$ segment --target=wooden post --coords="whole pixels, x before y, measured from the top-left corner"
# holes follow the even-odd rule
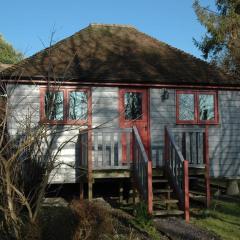
[[[184,160],[184,204],[185,220],[188,224],[190,219],[189,208],[189,184],[188,167],[188,161],[186,160]]]
[[[93,195],[92,190],[93,192],[93,183],[92,166],[92,131],[90,130],[88,130],[88,199],[91,200],[92,200]]]
[[[152,214],[153,210],[153,198],[152,183],[152,162],[149,158],[148,165],[147,164],[148,168],[148,210],[149,214]]]
[[[82,181],[80,178],[80,196],[80,200],[83,200],[84,199],[84,195],[83,182],[81,182]]]
[[[88,179],[88,200],[90,200],[91,201],[93,197],[92,190],[93,184],[91,179]]]
[[[119,204],[121,205],[123,202],[123,185],[122,181],[120,181],[119,186]]]
[[[206,199],[206,207],[209,208],[210,206],[211,193],[210,192],[210,176],[209,155],[209,151],[208,134],[208,126],[206,126],[205,129],[204,146],[204,154],[205,170],[205,175]]]

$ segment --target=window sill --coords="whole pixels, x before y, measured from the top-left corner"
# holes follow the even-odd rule
[[[186,122],[188,121],[185,122],[181,121],[177,121],[176,124],[179,125],[219,125],[219,122]]]
[[[85,121],[78,121],[80,120],[72,121],[52,121],[44,120],[40,120],[39,122],[40,124],[51,125],[80,125],[84,126],[83,125],[87,126],[88,125],[88,121],[87,120]]]

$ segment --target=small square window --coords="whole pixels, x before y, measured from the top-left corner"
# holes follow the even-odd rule
[[[179,94],[179,120],[186,121],[190,121],[195,119],[194,105],[194,94]]]
[[[87,120],[87,112],[88,114],[87,107],[88,109],[87,100],[87,94],[88,93],[84,92],[71,91],[69,95],[69,119],[74,120]]]
[[[215,119],[214,104],[214,95],[206,94],[199,94],[199,120],[204,121],[208,120],[213,120]]]
[[[138,119],[138,120],[142,119],[142,93],[136,92],[128,92],[124,94],[124,99],[125,115],[125,119],[127,120],[131,120]]]
[[[46,92],[45,95],[45,113],[47,120],[63,120],[64,115],[63,110],[63,92]]]

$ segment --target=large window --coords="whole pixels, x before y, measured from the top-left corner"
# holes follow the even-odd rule
[[[177,123],[188,124],[217,124],[218,122],[218,116],[217,97],[217,93],[215,92],[190,91],[177,91],[176,95],[177,117]]]
[[[61,123],[78,124],[82,123],[87,122],[88,118],[89,105],[88,101],[89,93],[88,89],[73,89],[67,88],[53,89],[41,88],[41,97],[40,95],[41,101],[41,121],[48,123]]]

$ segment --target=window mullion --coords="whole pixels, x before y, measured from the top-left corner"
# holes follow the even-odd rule
[[[69,102],[68,97],[68,90],[66,89],[63,90],[64,94],[64,101],[63,99],[64,103],[64,121],[67,122],[68,118],[68,100]]]
[[[199,101],[198,92],[196,92],[194,93],[195,101],[195,120],[198,125],[200,121],[199,120]]]

